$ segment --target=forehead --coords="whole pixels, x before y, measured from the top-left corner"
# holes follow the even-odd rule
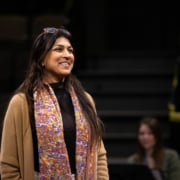
[[[142,123],[139,128],[139,131],[151,131],[150,127],[146,124],[144,123]]]
[[[71,44],[69,40],[70,39],[68,39],[64,37],[60,37],[58,38],[57,38],[54,44],[55,46],[58,45],[71,46]]]

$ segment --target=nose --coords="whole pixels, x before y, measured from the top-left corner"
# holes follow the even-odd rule
[[[63,53],[64,57],[70,57],[71,55],[71,54],[68,49],[64,49]]]

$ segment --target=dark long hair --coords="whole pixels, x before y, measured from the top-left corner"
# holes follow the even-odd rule
[[[25,79],[18,89],[17,88],[16,93],[23,92],[26,96],[29,106],[29,111],[30,115],[34,114],[33,107],[34,106],[33,101],[33,93],[35,89],[41,86],[42,86],[43,82],[42,80],[43,76],[43,71],[42,62],[46,55],[53,46],[57,38],[61,37],[65,37],[66,38],[72,43],[72,38],[71,34],[68,30],[63,27],[58,29],[54,28],[45,28],[44,30],[35,40],[31,51],[29,65],[27,69],[27,73]],[[81,83],[77,78],[76,76],[71,73],[67,78],[66,76],[66,85],[67,91],[70,86],[73,86],[79,100],[81,108],[82,108],[83,112],[87,119],[90,126],[91,132],[91,140],[92,144],[91,145],[94,143],[99,143],[102,136],[102,129],[103,125],[95,110],[89,100]]]
[[[156,143],[153,150],[152,157],[154,158],[155,162],[155,164],[156,168],[160,168],[161,169],[162,167],[164,155],[164,147],[163,138],[162,129],[160,123],[158,119],[154,117],[143,117],[139,123],[138,130],[139,131],[140,126],[143,124],[147,125],[150,129],[156,140]],[[143,147],[142,146],[138,140],[138,153],[139,159],[141,162],[144,161],[145,157],[145,151]]]

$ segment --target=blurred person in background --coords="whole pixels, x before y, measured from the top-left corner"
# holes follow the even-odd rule
[[[163,141],[163,137],[162,128],[158,119],[154,117],[144,117],[139,123],[138,127],[137,140],[137,152],[136,152],[128,157],[128,163],[138,164],[142,164],[147,165],[150,169],[155,178],[155,180],[180,180],[180,161],[178,153],[173,149],[168,148],[164,145]]]

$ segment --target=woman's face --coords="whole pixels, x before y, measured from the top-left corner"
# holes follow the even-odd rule
[[[152,150],[155,145],[156,141],[155,137],[151,130],[147,124],[141,124],[139,129],[138,138],[139,142],[146,151],[151,150]]]
[[[44,80],[48,82],[49,83],[53,83],[61,81],[63,81],[65,77],[69,75],[71,73],[74,63],[74,55],[73,48],[68,39],[64,37],[61,37],[57,39],[52,48],[47,54],[43,62],[42,61],[42,66],[44,66],[45,70],[44,76]]]

